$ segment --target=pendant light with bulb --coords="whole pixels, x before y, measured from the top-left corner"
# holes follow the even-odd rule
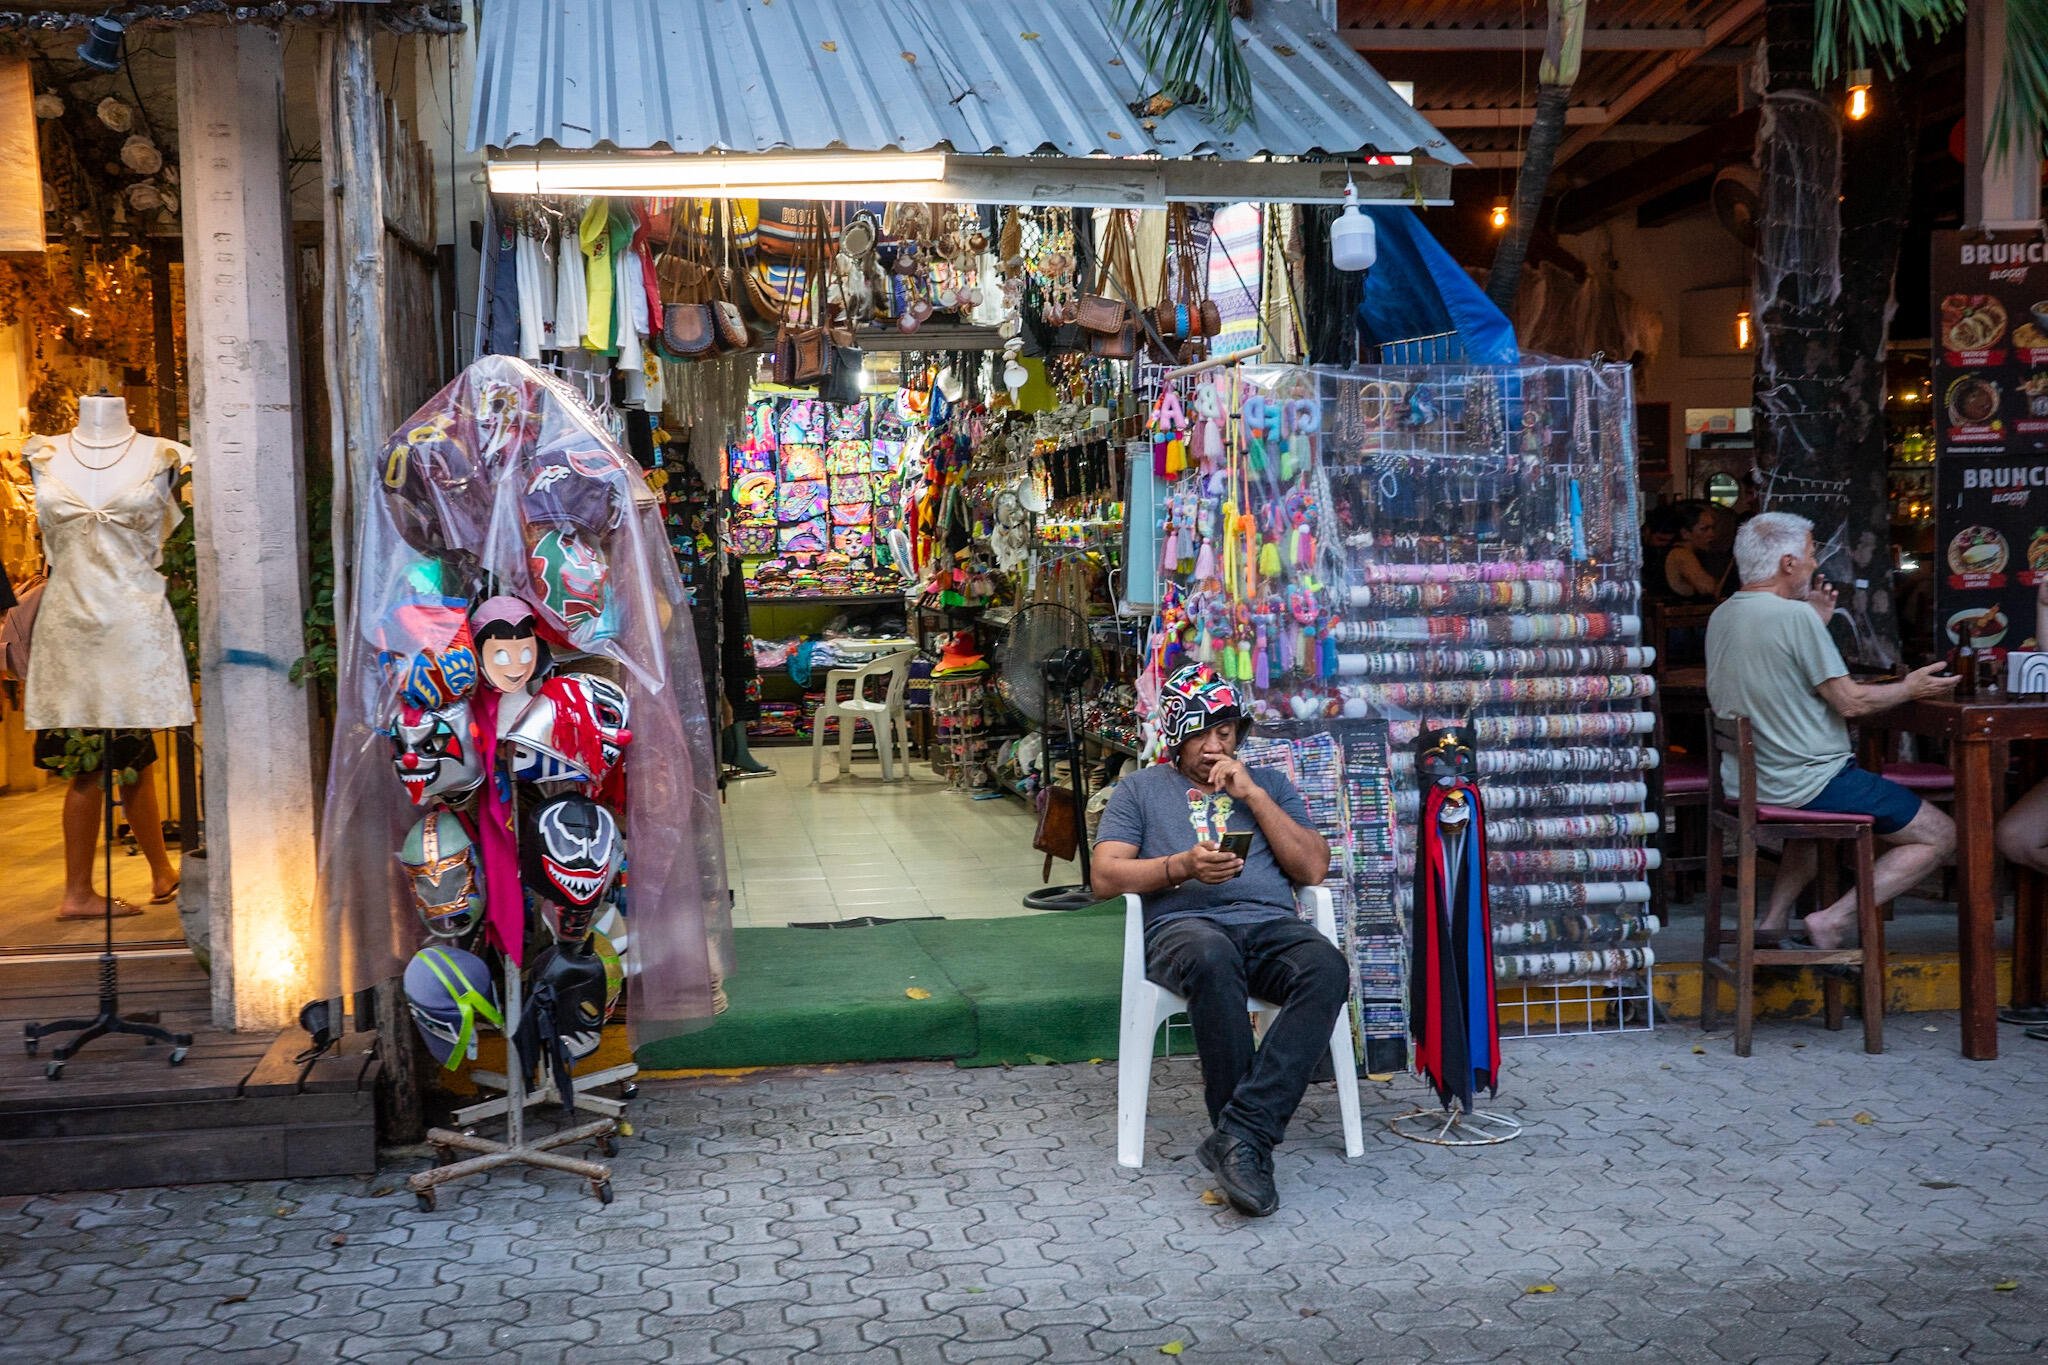
[[[1377,260],[1376,227],[1372,219],[1359,211],[1355,183],[1347,178],[1343,211],[1331,224],[1329,231],[1330,250],[1333,266],[1340,271],[1361,271],[1369,269]]]

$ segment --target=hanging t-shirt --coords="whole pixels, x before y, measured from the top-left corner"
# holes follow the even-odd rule
[[[518,234],[494,198],[487,208],[483,262],[483,286],[479,302],[479,349],[483,354],[519,355],[519,287],[516,259]]]
[[[579,225],[579,241],[586,265],[586,301],[587,320],[582,343],[585,349],[602,354],[613,353],[615,271],[609,227],[611,215],[609,201],[601,197],[591,201]]]
[[[515,250],[516,275],[518,288],[519,356],[530,361],[539,361],[543,349],[556,349],[560,344],[555,337],[555,317],[556,293],[555,268],[536,237],[523,232],[517,235]]]
[[[555,318],[556,348],[565,350],[580,347],[587,328],[587,263],[583,255],[579,237],[565,232],[556,241],[556,257],[554,275],[556,286]]]
[[[647,303],[639,255],[633,250],[634,222],[630,214],[615,212],[610,223],[609,234],[617,275],[615,290],[616,318],[614,344],[619,370],[632,374],[640,371],[643,364],[641,337],[648,333]]]

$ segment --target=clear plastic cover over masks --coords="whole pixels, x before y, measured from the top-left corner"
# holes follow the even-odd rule
[[[630,745],[596,794],[623,810],[626,856],[624,906],[629,1018],[634,1046],[696,1027],[713,1015],[713,978],[726,974],[732,951],[710,719],[688,606],[653,500],[638,470],[565,385],[522,361],[497,356],[481,359],[400,426],[356,498],[349,619],[340,624],[337,711],[320,846],[319,893],[325,940],[311,976],[321,997],[348,993],[394,977],[425,939],[398,851],[426,805],[461,801],[479,732],[468,699],[448,700],[468,682],[485,691],[509,680],[473,645],[467,613],[492,596],[513,596],[532,606],[544,645],[530,680],[513,674],[499,733],[550,668],[609,679],[630,711]],[[599,707],[597,744],[610,735]]]

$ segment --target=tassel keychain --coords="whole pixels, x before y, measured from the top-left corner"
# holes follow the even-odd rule
[[[1210,539],[1204,538],[1196,562],[1194,577],[1196,582],[1206,582],[1216,577],[1216,563]]]
[[[1326,627],[1319,632],[1320,664],[1318,672],[1320,678],[1327,681],[1337,677],[1339,672],[1339,658],[1335,639]]]
[[[1267,644],[1267,633],[1262,625],[1257,632],[1255,639],[1254,666],[1254,686],[1262,692],[1271,686],[1271,682]]]

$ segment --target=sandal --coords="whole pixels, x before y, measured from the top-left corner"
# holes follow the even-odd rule
[[[181,881],[174,881],[171,888],[162,893],[153,895],[147,903],[151,905],[160,905],[170,903],[178,897],[181,886]]]
[[[112,917],[117,919],[138,916],[144,913],[143,909],[123,899],[115,898],[112,903]],[[77,914],[67,913],[60,913],[55,917],[61,921],[74,922],[101,919],[107,914],[103,903],[89,912]]]

